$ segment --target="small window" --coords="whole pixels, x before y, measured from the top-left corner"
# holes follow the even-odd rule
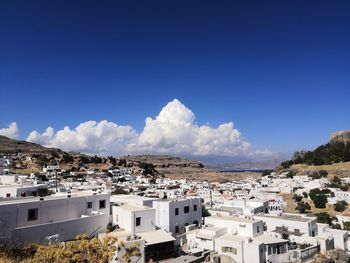
[[[222,252],[224,253],[228,253],[237,254],[237,249],[232,247],[228,247],[224,246],[223,248],[222,246]]]
[[[106,207],[106,200],[100,200],[99,203],[99,209],[105,209]]]
[[[184,209],[184,213],[189,213],[189,206],[185,206]]]
[[[141,224],[141,217],[136,217],[136,226],[140,226]]]
[[[260,233],[260,229],[258,225],[257,228],[257,233]]]
[[[179,226],[175,226],[175,233],[179,233]]]
[[[179,208],[175,208],[175,215],[179,215]]]
[[[92,209],[92,202],[90,201],[91,202],[87,202],[87,209]]]
[[[6,195],[7,198],[11,197],[11,195],[12,194],[8,193]]]
[[[194,207],[194,211],[197,211],[197,205],[195,203]]]
[[[38,208],[33,208],[35,209],[29,209],[28,212],[28,221],[34,221],[38,219]]]

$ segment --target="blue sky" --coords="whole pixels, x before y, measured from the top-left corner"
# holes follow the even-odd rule
[[[57,131],[68,125],[72,130],[82,122],[107,120],[120,125],[131,125],[138,134],[144,129],[146,116],[155,118],[166,104],[176,98],[195,114],[197,124],[216,127],[223,123],[232,122],[244,139],[256,149],[268,149],[275,152],[292,152],[299,149],[309,149],[326,142],[331,132],[350,128],[350,1],[138,1],[27,1],[5,0],[0,2],[0,129],[15,121],[18,125],[20,138],[25,139],[31,131],[36,130],[41,133],[49,126]]]

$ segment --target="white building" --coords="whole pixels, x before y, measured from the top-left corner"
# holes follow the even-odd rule
[[[263,221],[259,220],[255,220],[251,218],[247,217],[222,216],[208,216],[210,217],[206,217],[206,224],[211,225],[223,227],[227,228],[228,233],[233,233],[242,236],[254,237],[263,233],[263,229],[264,225]]]
[[[129,204],[129,205],[140,206],[145,206],[152,207],[152,205],[153,201],[158,200],[160,199],[158,198],[152,198],[135,195],[128,195],[122,194],[124,195],[111,195],[110,198],[111,203],[122,205]]]
[[[207,225],[201,229],[197,229],[187,232],[187,238],[188,242],[187,244],[189,251],[196,251],[205,249],[216,252],[220,255],[225,255],[230,257],[235,262],[241,263],[246,262],[265,262],[273,256],[286,253],[288,250],[287,246],[288,240],[278,238],[264,235],[263,230],[263,221],[245,217],[223,216],[211,216],[206,218]],[[270,262],[279,262],[271,260]]]
[[[44,167],[43,168],[43,172],[45,173],[48,178],[52,178],[54,176],[58,175],[62,173],[62,169],[61,169],[60,165],[48,165]]]
[[[134,245],[137,243],[140,249],[141,255],[138,257],[132,257],[130,262],[148,262],[149,259],[158,260],[169,258],[174,256],[175,243],[175,238],[169,233],[161,229],[156,229],[155,221],[156,213],[155,209],[145,206],[125,204],[120,206],[112,205],[112,224],[118,227],[116,230],[107,234],[117,237],[119,242],[123,241],[126,247]],[[114,262],[122,262],[124,250],[116,250],[116,256],[117,260]]]
[[[0,198],[22,197],[35,196],[42,196],[47,195],[48,191],[48,187],[46,184],[30,185],[13,184],[11,185],[0,185]]]
[[[109,215],[110,207],[108,194],[86,193],[78,192],[80,193],[57,196],[33,197],[12,199],[7,201],[0,201],[0,243],[13,242],[19,245],[24,242],[46,242],[49,236],[58,235],[58,240],[72,240],[79,234],[95,235],[106,230],[109,220]]]
[[[346,222],[350,222],[350,216],[349,212],[342,212],[344,213],[340,215],[336,215],[336,217],[338,221],[338,223],[342,226],[340,227],[344,228],[344,223]]]
[[[301,236],[305,234],[306,236],[313,237],[317,235],[317,217],[309,217],[305,215],[297,214],[288,214],[286,213],[280,216],[266,215],[255,215],[254,218],[260,220],[264,220],[264,225],[265,231],[270,232],[282,234],[280,232],[284,231],[288,231],[288,233],[291,237],[293,236]]]
[[[330,189],[334,192],[334,197],[329,197],[327,198],[329,203],[331,204],[335,204],[339,201],[347,201],[345,202],[350,203],[350,191],[343,191],[339,189],[335,188]]]
[[[5,156],[4,156],[0,158],[0,175],[3,175],[10,174],[11,159]]]
[[[153,201],[153,206],[156,210],[156,225],[161,228],[170,232],[174,235],[181,234],[185,232],[185,228],[186,226],[194,224],[198,226],[201,226],[202,213],[201,200],[200,198],[190,198],[188,199],[162,199]]]
[[[144,206],[126,205],[120,206],[112,206],[112,225],[118,225],[118,227],[122,228],[134,235],[137,233],[149,231],[154,231],[156,228],[155,222],[156,210],[149,207]]]

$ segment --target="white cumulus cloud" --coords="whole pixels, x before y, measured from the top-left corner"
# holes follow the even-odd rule
[[[249,143],[242,139],[239,131],[235,129],[232,122],[221,124],[219,127],[213,128],[207,125],[198,126],[195,122],[195,116],[191,110],[187,108],[179,101],[175,99],[166,105],[155,119],[147,117],[144,129],[135,142],[129,145],[129,151],[169,153],[199,155],[208,155],[233,156],[246,153],[250,147]]]
[[[114,123],[104,120],[99,122],[91,121],[83,122],[75,128],[71,129],[67,126],[55,133],[52,127],[47,128],[45,132],[41,134],[36,131],[32,131],[29,135],[26,140],[30,142],[40,143],[41,144],[50,147],[54,147],[62,149],[66,151],[80,151],[85,153],[110,154],[114,154],[124,151],[127,145],[136,135],[135,130],[130,126],[121,126]]]
[[[2,135],[8,137],[12,139],[17,139],[19,138],[19,134],[18,127],[16,122],[11,122],[13,123],[9,124],[7,128],[1,128],[0,131],[0,135]]]
[[[143,131],[139,134],[130,126],[124,126],[104,120],[99,122],[93,121],[84,122],[73,129],[67,126],[56,132],[50,126],[42,134],[37,131],[32,131],[27,138],[27,141],[34,142],[47,146],[60,148],[67,151],[72,150],[86,153],[109,154],[118,155],[144,153],[163,154],[178,154],[198,156],[230,156],[247,155],[252,152],[251,148],[249,143],[243,139],[240,133],[234,126],[232,122],[224,123],[215,128],[208,125],[197,125],[195,114],[178,100],[174,99],[165,106],[155,118],[147,117]]]

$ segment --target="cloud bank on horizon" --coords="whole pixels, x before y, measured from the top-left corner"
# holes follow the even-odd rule
[[[144,154],[171,154],[197,156],[223,156],[227,157],[244,156],[267,156],[273,154],[268,151],[254,151],[249,143],[242,138],[241,134],[234,126],[232,122],[224,123],[215,128],[205,125],[198,125],[195,121],[195,114],[178,100],[174,99],[163,108],[155,119],[147,116],[143,131],[138,134],[133,127],[126,125],[121,125],[105,120],[99,122],[93,121],[83,122],[73,129],[67,126],[62,129],[55,132],[53,128],[49,127],[42,133],[35,130],[31,132],[25,140],[36,143],[49,147],[55,147],[67,151],[78,151],[83,153],[107,155]],[[0,134],[15,139],[19,139],[19,133],[17,125],[14,121],[6,128],[0,129]]]

